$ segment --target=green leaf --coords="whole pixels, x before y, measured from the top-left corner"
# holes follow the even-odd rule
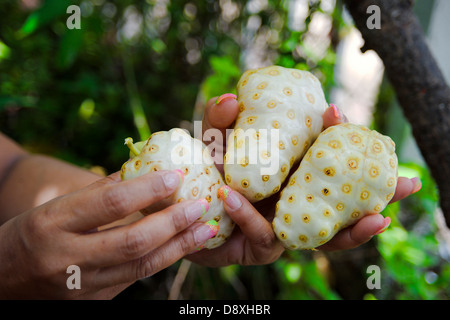
[[[155,39],[151,41],[151,46],[154,51],[159,54],[162,54],[167,48],[166,44],[160,39]]]
[[[80,106],[79,111],[78,111],[81,118],[82,118],[86,121],[89,121],[90,117],[91,118],[95,111],[95,102],[91,99],[85,99]]]
[[[241,73],[239,67],[237,66],[232,58],[228,56],[218,57],[220,56],[214,56],[210,58],[210,64],[214,72],[229,76],[237,76],[239,77]]]
[[[43,26],[52,22],[61,16],[66,13],[67,7],[71,5],[71,2],[67,0],[46,0],[40,8],[30,14],[19,31],[17,33],[17,37],[20,39],[25,37],[33,33],[38,29]]]
[[[31,108],[36,106],[36,104],[37,98],[32,96],[12,96],[0,95],[0,111],[6,110],[10,106],[14,106],[29,107]]]
[[[59,69],[66,69],[70,67],[74,63],[82,45],[83,41],[83,29],[74,29],[70,30],[67,30],[65,34],[62,37],[59,48],[57,56],[57,65]]]
[[[288,263],[285,268],[285,275],[288,281],[292,283],[294,283],[298,281],[300,279],[302,271],[301,266],[299,263]]]
[[[9,57],[11,52],[10,48],[6,45],[0,40],[0,61]]]
[[[202,84],[201,90],[204,96],[208,99],[215,96],[218,96],[224,93],[235,93],[235,86],[237,81],[241,75],[241,71],[232,58],[228,56],[218,57],[220,56],[212,56],[209,61],[213,74],[207,77]]]

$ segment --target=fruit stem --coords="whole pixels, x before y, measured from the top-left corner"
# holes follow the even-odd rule
[[[130,150],[133,155],[136,156],[140,154],[140,149],[139,151],[133,143],[133,139],[130,137],[129,137],[125,139],[125,143],[124,143]]]

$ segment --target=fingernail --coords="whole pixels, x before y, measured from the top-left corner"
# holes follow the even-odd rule
[[[201,244],[212,238],[213,237],[217,234],[219,230],[219,226],[217,222],[213,219],[205,223],[200,225],[195,232],[195,239],[198,244]],[[203,247],[200,245],[198,248],[199,250]]]
[[[175,171],[168,172],[163,175],[163,179],[165,186],[169,189],[175,189],[180,185],[183,180],[184,175],[177,170],[173,170]]]
[[[226,185],[219,188],[218,193],[222,200],[225,200],[228,196],[228,194],[233,190],[228,186]]]
[[[410,180],[413,182],[414,186],[412,192],[413,194],[419,191],[419,189],[420,191],[422,187],[422,183],[421,180],[417,177],[415,177]]]
[[[222,199],[228,206],[230,209],[235,210],[239,209],[242,205],[242,203],[238,195],[228,186],[224,186],[219,189],[219,195]]]
[[[204,215],[209,209],[209,205],[207,200],[205,199],[200,199],[195,202],[188,207],[186,208],[186,212],[189,222],[193,222],[195,221]]]
[[[215,104],[217,105],[221,103],[226,100],[235,99],[237,99],[237,96],[236,95],[231,93],[226,93],[228,94],[224,94],[217,98],[216,102]]]
[[[342,113],[337,106],[333,104],[329,104],[332,108],[334,112],[334,115],[336,119],[342,119]]]
[[[384,220],[384,224],[382,228],[373,235],[378,235],[384,232],[389,226],[391,222],[391,221],[390,217],[385,217]]]

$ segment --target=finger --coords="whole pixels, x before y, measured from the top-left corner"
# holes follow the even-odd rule
[[[97,267],[120,264],[134,260],[143,256],[149,252],[157,248],[188,227],[204,214],[208,211],[208,202],[204,199],[193,201],[183,201],[128,225],[87,235],[81,239],[90,248],[88,251],[91,258],[85,259],[93,265]]]
[[[230,217],[239,227],[242,232],[250,243],[262,248],[273,248],[277,241],[270,222],[265,219],[240,193],[233,191],[229,186],[224,186],[219,189],[219,194],[223,201],[225,209]]]
[[[384,218],[381,214],[373,214],[364,217],[354,225],[344,229],[339,232],[328,242],[317,249],[329,251],[351,249],[361,245],[367,242],[375,235],[380,233],[386,229],[390,223],[390,218],[388,217]]]
[[[390,201],[390,203],[392,203],[403,199],[410,195],[415,193],[419,191],[422,187],[422,183],[419,178],[416,177],[411,179],[404,177],[399,177],[397,183],[396,190],[393,197]]]
[[[97,183],[98,187],[82,189],[78,192],[67,197],[64,204],[64,212],[67,214],[61,214],[61,220],[60,227],[67,231],[80,232],[86,231],[115,221],[123,218],[130,214],[147,207],[154,203],[167,197],[175,191],[183,179],[181,171],[176,170],[174,171],[161,171],[149,173],[136,178],[125,181],[116,182],[112,182],[114,178],[108,178],[104,181]]]
[[[220,173],[223,174],[223,157],[225,152],[227,136],[227,130],[235,120],[239,111],[238,103],[234,94],[225,94],[215,99],[215,98],[208,100],[203,117],[202,128],[202,140],[208,147],[215,164]]]
[[[342,123],[348,122],[347,118],[337,106],[333,104],[330,104],[329,108],[326,109],[322,117],[323,119],[323,125],[325,129],[331,126],[336,125]]]
[[[224,129],[221,131],[225,132],[225,129],[231,126],[231,125],[235,120],[237,116],[239,111],[239,107],[235,95],[231,94],[226,94],[217,98],[213,98],[208,101],[204,112],[203,121],[203,133],[207,130],[212,128],[219,129]]]
[[[178,234],[156,249],[139,258],[123,264],[116,266],[104,268],[102,272],[96,277],[98,287],[112,283],[125,283],[148,277],[164,269],[205,243],[209,239],[218,233],[217,223],[214,225],[209,222],[206,223],[195,223],[188,228]]]

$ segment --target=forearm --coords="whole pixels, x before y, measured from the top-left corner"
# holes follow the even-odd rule
[[[57,197],[79,189],[86,186],[99,179],[99,176],[89,171],[50,157],[38,155],[30,155],[24,152],[18,152],[18,156],[14,158],[16,160],[7,168],[7,172],[3,174],[3,179],[0,185],[0,225],[11,218],[28,210]]]

